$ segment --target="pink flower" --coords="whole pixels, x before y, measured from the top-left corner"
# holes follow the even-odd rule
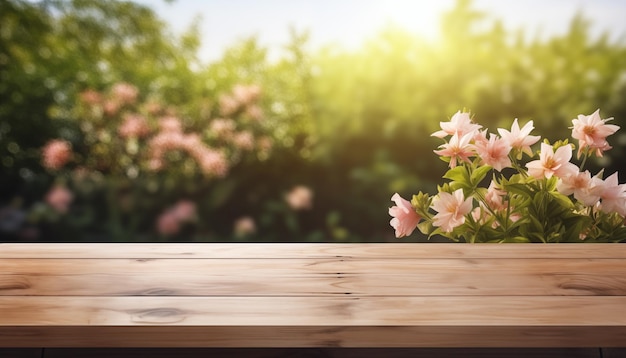
[[[298,185],[291,190],[285,197],[287,203],[293,210],[297,210],[310,209],[312,206],[313,193],[311,189],[307,187],[302,185]]]
[[[257,85],[235,85],[232,90],[233,96],[240,104],[247,105],[251,104],[258,99],[261,93],[261,88]]]
[[[482,126],[472,122],[470,117],[470,113],[458,111],[456,114],[454,114],[449,122],[440,122],[440,126],[442,130],[436,132],[431,135],[433,136],[443,138],[447,136],[456,134],[460,137],[462,137],[466,134],[470,133],[474,133],[479,130]]]
[[[610,125],[605,123],[614,118],[602,119],[600,118],[599,109],[589,116],[582,115],[578,115],[578,119],[572,119],[573,124],[572,137],[579,140],[579,144],[578,157],[580,157],[582,151],[587,149],[594,150],[597,156],[601,157],[603,152],[612,148],[606,140],[606,137],[616,132],[620,127],[616,125]]]
[[[220,114],[223,116],[229,116],[235,113],[239,108],[239,103],[236,99],[231,96],[227,95],[220,95],[219,99]]]
[[[138,88],[130,84],[121,82],[116,84],[112,87],[111,92],[114,98],[122,104],[131,104],[135,102],[139,93]]]
[[[254,219],[248,216],[239,218],[235,221],[234,226],[234,232],[236,236],[241,237],[246,236],[252,234],[256,232],[256,225]]]
[[[583,172],[574,172],[559,179],[557,186],[557,191],[564,195],[569,195],[573,194],[576,199],[587,206],[594,206],[599,200],[601,195],[604,190],[604,182],[596,176],[592,177],[589,171]]]
[[[196,216],[196,205],[192,201],[186,200],[181,200],[170,209],[172,213],[180,222],[184,222],[193,221]]]
[[[158,232],[162,234],[167,236],[175,234],[179,232],[181,227],[181,223],[172,211],[166,211],[159,216],[157,220],[157,228]]]
[[[260,121],[263,117],[264,116],[263,111],[260,106],[256,105],[251,105],[246,108],[246,114],[252,119],[256,121]]]
[[[200,148],[192,153],[199,165],[204,174],[212,176],[223,177],[227,174],[229,167],[228,162],[224,153],[220,151],[205,146]]]
[[[163,106],[158,102],[154,100],[151,100],[145,104],[145,110],[151,115],[157,115],[163,111]]]
[[[616,212],[623,217],[626,217],[626,184],[619,184],[618,179],[618,173],[616,172],[604,180],[604,189],[601,195],[601,209],[605,212]]]
[[[157,220],[157,231],[163,235],[172,235],[178,233],[184,223],[192,221],[196,219],[196,204],[187,200],[181,200],[173,206],[164,211]]]
[[[159,120],[159,126],[161,130],[161,131],[165,132],[182,133],[182,125],[180,119],[174,116],[166,116],[168,117],[164,117]]]
[[[103,110],[105,114],[109,116],[113,116],[117,114],[120,109],[121,105],[119,101],[113,100],[106,100],[103,104]]]
[[[211,133],[213,133],[218,137],[222,139],[226,139],[231,137],[235,129],[235,122],[230,119],[226,119],[216,118],[211,121],[210,125],[210,129]]]
[[[570,174],[576,173],[580,170],[576,165],[569,162],[572,155],[572,147],[568,145],[561,146],[555,152],[552,146],[545,143],[541,143],[540,159],[527,163],[526,166],[528,169],[528,174],[536,179],[547,178],[551,178],[553,175],[562,178]]]
[[[421,219],[412,206],[410,202],[404,199],[397,193],[392,196],[391,200],[395,202],[396,206],[390,207],[389,210],[389,214],[393,217],[390,222],[390,224],[395,230],[396,237],[399,238],[411,235],[414,230]]]
[[[252,133],[248,131],[243,131],[234,135],[233,139],[233,143],[240,149],[245,150],[250,150],[254,148],[254,139]]]
[[[503,210],[508,207],[503,199],[506,195],[506,192],[497,187],[497,185],[493,180],[489,186],[485,195],[485,201],[488,206],[493,210]]]
[[[469,157],[474,155],[474,146],[470,144],[470,140],[471,140],[474,133],[468,133],[461,137],[460,138],[458,134],[454,134],[451,138],[449,142],[444,144],[440,146],[441,150],[436,150],[433,152],[443,157],[446,157],[450,159],[449,165],[451,169],[452,168],[456,167],[458,159],[462,160],[466,162],[470,163]]]
[[[476,141],[475,145],[475,149],[483,164],[489,165],[498,171],[511,166],[511,161],[508,155],[511,149],[510,144],[506,141],[497,137],[497,136],[491,133],[488,141]]]
[[[149,133],[149,129],[148,124],[146,120],[143,116],[139,115],[126,115],[123,122],[118,129],[118,134],[123,138],[140,138],[145,136]]]
[[[62,214],[66,214],[69,209],[69,207],[73,199],[73,194],[66,187],[59,185],[55,185],[46,195],[45,199],[46,203],[52,207],[56,211]]]
[[[43,149],[43,166],[48,169],[57,170],[63,167],[71,158],[72,154],[71,145],[69,142],[62,140],[52,140],[46,144]]]
[[[529,135],[534,128],[532,120],[527,123],[524,127],[520,129],[516,118],[513,123],[510,131],[505,129],[497,128],[500,135],[511,147],[529,155],[532,156],[532,151],[530,146],[534,144],[540,140],[540,136],[533,136]]]
[[[102,100],[102,96],[99,92],[89,89],[80,93],[80,98],[83,103],[90,105],[95,105],[100,104]]]
[[[445,232],[450,232],[455,228],[461,225],[465,222],[465,216],[473,210],[471,197],[464,199],[463,189],[457,189],[454,193],[440,192],[433,200],[431,208],[438,213],[433,218],[433,225],[441,228]]]

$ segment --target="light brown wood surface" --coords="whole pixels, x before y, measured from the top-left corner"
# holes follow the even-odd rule
[[[476,244],[395,244],[0,244],[0,347],[626,347],[626,244],[514,244],[500,245]]]

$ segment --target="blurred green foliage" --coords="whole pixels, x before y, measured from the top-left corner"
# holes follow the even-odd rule
[[[386,210],[395,191],[405,195],[421,190],[432,191],[447,166],[431,152],[439,143],[428,136],[455,112],[465,107],[476,114],[476,121],[492,130],[517,118],[522,122],[533,119],[537,132],[551,140],[569,137],[572,118],[601,109],[603,117],[615,117],[614,125],[626,126],[626,42],[609,40],[608,35],[592,39],[584,14],[572,19],[568,33],[546,39],[527,37],[525,32],[508,32],[500,22],[473,8],[471,1],[461,0],[441,18],[441,39],[432,42],[391,25],[354,52],[332,46],[316,51],[309,50],[308,34],[293,31],[280,60],[269,60],[267,52],[254,37],[232,45],[217,62],[206,64],[197,58],[201,40],[198,23],[191,23],[188,30],[178,37],[148,7],[128,2],[79,0],[30,2],[19,0],[0,0],[0,234],[7,240],[119,240],[104,225],[112,213],[104,209],[87,216],[76,212],[58,216],[33,215],[33,208],[40,208],[47,190],[61,179],[41,166],[41,149],[51,138],[67,139],[80,154],[90,153],[74,110],[80,93],[87,89],[103,91],[119,81],[136,85],[143,100],[153,99],[176,107],[187,128],[200,131],[216,115],[220,96],[239,84],[254,84],[263,88],[260,103],[273,144],[271,156],[263,160],[253,156],[240,160],[225,179],[171,186],[149,201],[151,209],[125,215],[145,215],[142,231],[124,240],[159,240],[151,221],[178,197],[193,198],[198,206],[198,222],[167,240],[227,241],[232,240],[269,241],[395,241]],[[603,163],[607,174],[623,169],[626,136],[618,133]],[[312,208],[294,211],[284,197],[299,184],[313,189]],[[253,218],[257,230],[244,236],[234,233],[233,224],[241,217]],[[85,196],[83,205],[102,203],[100,198]]]

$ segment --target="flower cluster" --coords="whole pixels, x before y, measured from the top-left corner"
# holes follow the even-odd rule
[[[139,227],[146,221],[153,221],[155,230],[163,235],[173,235],[179,232],[184,224],[194,223],[195,203],[183,201],[166,210],[157,218],[139,219],[134,223],[117,213],[129,214],[143,207],[164,206],[162,200],[149,198],[145,194],[165,190],[177,190],[176,183],[188,192],[205,190],[205,186],[229,175],[234,166],[249,158],[263,160],[269,157],[273,143],[271,126],[265,121],[261,103],[261,86],[238,84],[217,99],[203,98],[200,112],[196,115],[183,107],[179,108],[163,103],[156,94],[143,94],[133,84],[120,82],[103,91],[88,89],[79,94],[77,105],[71,109],[82,133],[70,141],[62,139],[51,140],[42,149],[41,161],[43,166],[56,176],[55,183],[45,198],[46,207],[58,214],[66,215],[88,202],[80,197],[90,195],[95,201],[99,194],[95,191],[105,192],[106,208],[112,219],[120,222],[109,226]],[[250,224],[244,222],[237,234],[253,231]],[[107,180],[87,180],[97,174]],[[64,175],[68,173],[81,171],[82,175]]]
[[[427,236],[440,235],[455,241],[475,242],[626,242],[626,184],[619,184],[617,171],[603,180],[603,170],[594,175],[584,168],[587,159],[594,155],[600,157],[611,147],[606,139],[620,128],[607,122],[613,118],[602,119],[598,110],[590,115],[580,115],[572,121],[572,137],[578,141],[577,159],[581,161],[580,166],[571,161],[576,146],[566,140],[550,143],[546,140],[540,143],[538,153],[531,148],[542,139],[530,134],[534,128],[532,120],[520,127],[516,118],[510,130],[499,128],[496,133],[490,133],[472,120],[470,113],[458,111],[449,121],[440,123],[441,129],[432,135],[445,141],[434,152],[450,166],[443,178],[449,180],[439,187],[436,196],[420,192],[409,201],[395,193],[391,199],[397,204],[388,210],[392,218],[390,222],[398,238],[411,235],[416,228]]]

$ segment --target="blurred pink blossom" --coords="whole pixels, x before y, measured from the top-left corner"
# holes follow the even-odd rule
[[[226,139],[230,138],[235,129],[235,123],[232,119],[228,119],[216,118],[211,121],[209,125],[209,130],[216,135],[222,139]]]
[[[246,236],[252,234],[256,232],[256,225],[254,219],[248,216],[244,216],[236,220],[234,224],[234,232],[236,236],[241,237]]]
[[[151,100],[145,104],[145,110],[151,115],[157,115],[163,111],[163,106],[158,102],[154,100]]]
[[[252,119],[256,121],[259,121],[263,119],[264,115],[263,111],[261,107],[257,105],[251,105],[246,108],[246,115]]]
[[[178,219],[171,211],[166,211],[159,216],[157,220],[157,229],[160,234],[168,236],[173,235],[179,232],[181,227],[180,221]]]
[[[415,229],[421,218],[416,212],[411,203],[403,198],[397,193],[392,196],[391,200],[395,202],[397,206],[389,207],[389,214],[393,217],[390,221],[390,225],[395,229],[395,236],[398,238],[404,237],[410,235]]]
[[[313,193],[311,189],[302,185],[300,185],[293,188],[285,197],[285,199],[288,204],[293,210],[297,210],[310,209],[312,206]]]
[[[163,235],[172,235],[178,233],[184,223],[193,221],[197,218],[196,205],[192,201],[186,200],[180,200],[174,205],[163,212],[157,219],[157,231]]]
[[[229,95],[220,95],[219,100],[220,114],[223,116],[229,116],[235,113],[239,108],[239,102],[233,97]]]
[[[117,114],[121,107],[121,103],[115,100],[106,100],[103,104],[103,110],[105,114],[109,116],[113,116]]]
[[[112,87],[111,92],[115,100],[119,101],[122,104],[131,104],[135,102],[137,98],[139,93],[138,88],[128,83],[120,82],[122,83],[117,83]]]
[[[45,168],[53,170],[57,170],[64,166],[71,158],[72,155],[71,144],[64,140],[60,140],[56,139],[48,142],[44,147],[42,151],[43,160],[43,164]]]
[[[90,89],[88,89],[80,93],[80,98],[83,103],[90,105],[96,105],[101,103],[102,101],[102,95],[98,92],[94,90]]]
[[[194,220],[196,216],[196,205],[194,202],[187,200],[181,200],[175,204],[171,209],[172,213],[178,220],[182,222],[186,222]]]
[[[179,118],[178,118],[174,116],[166,116],[168,117],[164,117],[159,120],[159,125],[160,129],[164,132],[167,132],[182,133],[182,124]]]
[[[207,147],[203,147],[193,153],[196,160],[204,173],[208,175],[220,177],[224,177],[227,173],[229,168],[228,162],[223,152]]]
[[[141,138],[145,136],[149,133],[149,128],[147,120],[143,116],[136,114],[131,114],[124,116],[124,122],[119,126],[118,131],[119,135],[123,138]]]
[[[243,85],[239,84],[234,86],[232,91],[234,99],[240,104],[245,105],[250,105],[260,97],[261,91],[260,86],[256,85]]]
[[[248,131],[243,131],[234,135],[233,139],[233,143],[240,149],[245,150],[250,150],[254,148],[254,139],[252,133]]]
[[[620,127],[616,125],[610,125],[605,123],[614,118],[602,119],[600,118],[599,109],[589,116],[582,115],[578,115],[578,119],[573,119],[572,137],[579,140],[579,146],[578,155],[579,159],[583,150],[595,150],[595,154],[601,158],[603,152],[612,148],[606,140],[606,137],[616,132]]]
[[[56,211],[62,214],[66,214],[69,209],[69,207],[73,199],[73,194],[65,187],[61,185],[54,185],[48,192],[45,197],[46,203],[52,207]]]

